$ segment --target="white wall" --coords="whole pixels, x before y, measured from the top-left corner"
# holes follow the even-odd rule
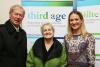
[[[0,0],[0,24],[5,22],[9,17],[9,10],[12,5],[17,4],[21,4],[21,0]]]
[[[100,60],[96,60],[95,65],[95,67],[100,67]]]

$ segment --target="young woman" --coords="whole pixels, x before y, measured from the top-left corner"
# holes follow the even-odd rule
[[[65,37],[64,39],[65,45],[68,50],[68,67],[94,67],[95,61],[95,39],[93,35],[87,32],[85,28],[84,21],[82,14],[78,11],[73,11],[69,14],[68,21],[68,33]]]
[[[66,51],[65,50],[61,43],[54,37],[54,30],[53,26],[49,23],[45,23],[47,24],[43,24],[41,28],[41,32],[43,36],[43,37],[40,38],[36,40],[34,44],[27,57],[27,61],[26,66],[29,67],[65,67],[67,63],[66,64],[67,58]]]

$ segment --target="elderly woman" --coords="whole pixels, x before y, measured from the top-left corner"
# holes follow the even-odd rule
[[[34,44],[27,57],[27,59],[26,66],[29,67],[65,67],[67,63],[66,64],[67,58],[66,51],[65,50],[63,45],[62,47],[62,45],[54,36],[54,31],[55,33],[53,26],[49,23],[45,23],[47,24],[43,24],[41,28],[41,32],[43,36],[43,37],[40,38],[36,40]]]

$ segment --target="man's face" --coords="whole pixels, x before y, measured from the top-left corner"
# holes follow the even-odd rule
[[[14,9],[9,15],[11,21],[14,26],[19,27],[24,17],[24,13],[23,9],[19,8],[20,7],[15,7]]]

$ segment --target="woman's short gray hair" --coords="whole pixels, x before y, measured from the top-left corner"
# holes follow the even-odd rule
[[[50,23],[46,23],[42,25],[41,28],[41,32],[43,35],[43,27],[46,25],[51,27],[54,33],[54,30],[55,32],[53,25]]]

